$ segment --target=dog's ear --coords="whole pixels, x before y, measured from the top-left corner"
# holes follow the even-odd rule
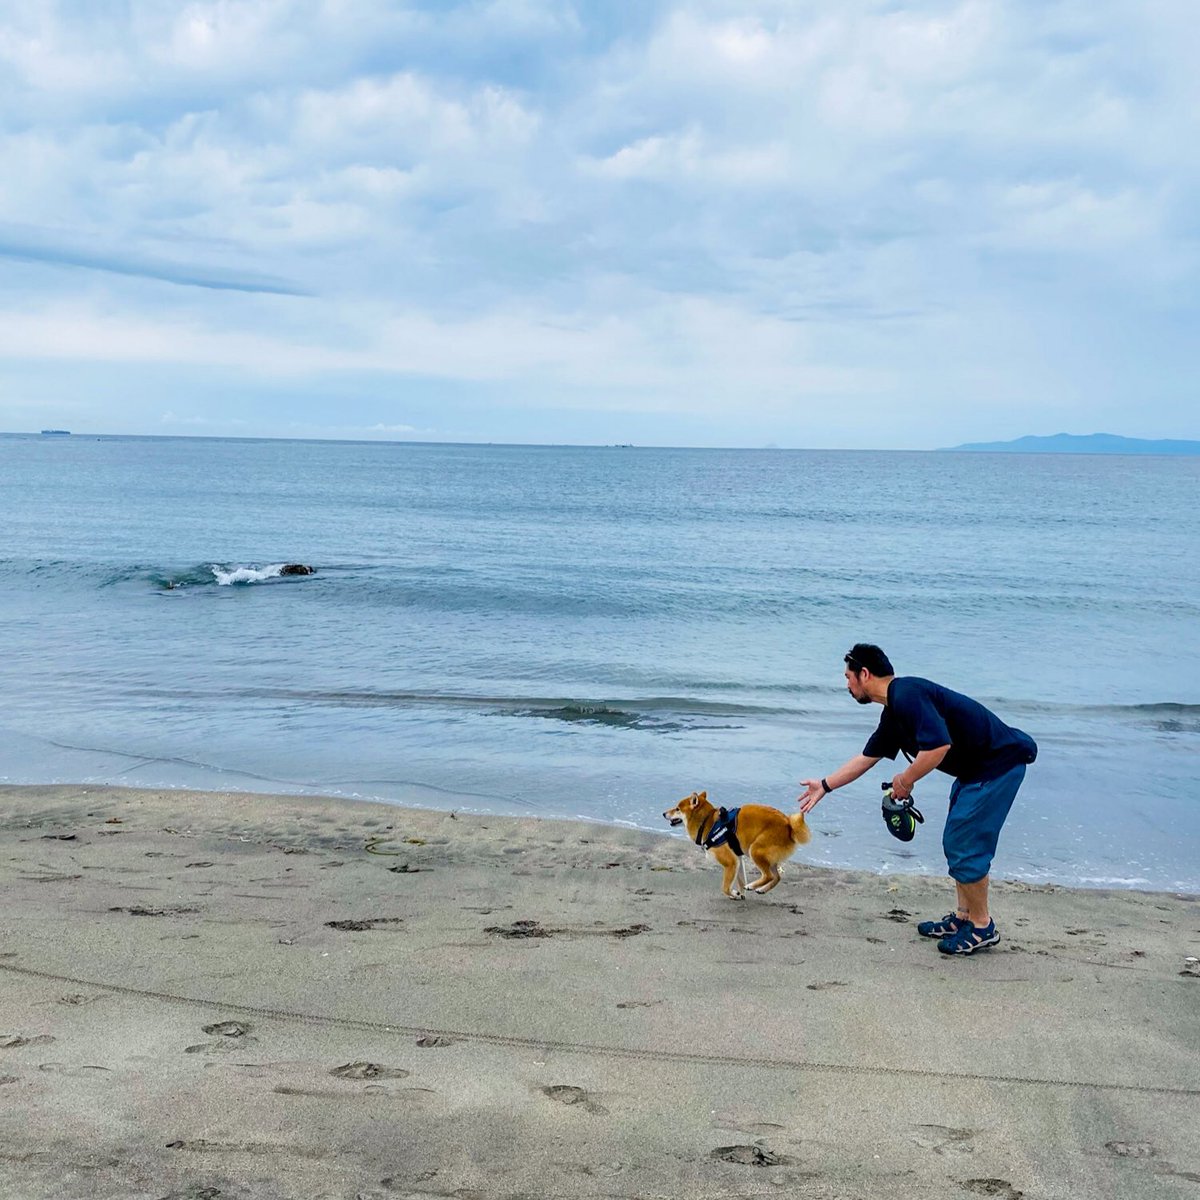
[[[707,802],[707,791],[702,791],[695,794],[696,802]]]

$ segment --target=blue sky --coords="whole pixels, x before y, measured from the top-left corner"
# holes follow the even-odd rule
[[[159,434],[711,445],[921,448],[1037,433],[1109,431],[1144,437],[1200,437],[1200,241],[1198,28],[1193,0],[783,3],[779,0],[607,3],[507,0],[427,4],[361,0],[29,1],[0,11],[0,429]]]

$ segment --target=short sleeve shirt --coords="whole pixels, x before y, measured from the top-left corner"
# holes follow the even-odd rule
[[[938,769],[966,783],[996,778],[1020,763],[1031,762],[1037,747],[1028,734],[1007,725],[978,701],[919,677],[896,677],[889,683],[887,701],[878,726],[862,751],[867,757],[895,759],[900,750],[911,758],[921,751],[951,746]]]

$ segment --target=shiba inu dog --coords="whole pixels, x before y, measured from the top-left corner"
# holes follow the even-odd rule
[[[706,849],[724,869],[723,893],[733,899],[743,899],[744,895],[737,881],[740,851],[748,856],[759,870],[759,878],[746,885],[749,890],[765,893],[777,885],[781,877],[779,865],[791,856],[797,847],[810,841],[810,832],[802,814],[788,815],[771,806],[752,804],[728,812],[716,808],[708,801],[706,791],[689,795],[663,814],[672,826],[684,824],[691,839]]]

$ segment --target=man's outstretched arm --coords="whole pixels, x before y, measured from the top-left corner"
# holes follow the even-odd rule
[[[879,761],[879,757],[871,757],[861,754],[856,756],[821,780],[801,780],[802,785],[807,789],[798,799],[802,813],[807,813],[822,799],[825,794],[856,780],[868,771]]]

